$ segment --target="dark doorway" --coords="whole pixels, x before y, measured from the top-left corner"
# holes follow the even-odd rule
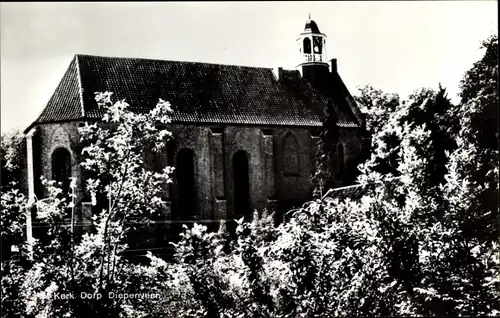
[[[233,172],[234,180],[233,178],[234,186],[234,215],[240,215],[246,218],[251,216],[250,197],[248,157],[245,151],[239,151],[234,154],[233,159]]]
[[[189,149],[183,149],[177,154],[176,167],[176,178],[178,189],[178,202],[177,217],[183,219],[183,218],[190,219],[196,214],[196,202],[197,204],[195,181],[194,152]]]

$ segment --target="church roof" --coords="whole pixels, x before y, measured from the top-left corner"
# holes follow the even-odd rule
[[[319,29],[315,21],[314,21],[310,19],[306,21],[305,30],[303,31],[315,33],[320,33]]]
[[[115,100],[125,99],[133,111],[144,112],[152,109],[160,98],[170,102],[174,111],[171,117],[173,122],[216,124],[242,124],[304,126],[321,126],[323,113],[329,97],[318,92],[296,71],[283,70],[281,80],[276,79],[271,68],[248,67],[202,63],[132,58],[104,57],[78,54],[74,57],[59,84],[42,113],[28,129],[35,125],[52,122],[102,119],[103,113],[94,100],[95,92],[111,91]],[[338,74],[332,74],[330,83],[332,90],[342,91],[342,100],[334,101],[339,127],[358,127],[358,122],[352,111],[352,101],[348,100],[350,95]]]

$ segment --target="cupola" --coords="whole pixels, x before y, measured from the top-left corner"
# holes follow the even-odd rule
[[[323,65],[328,67],[327,57],[326,50],[326,35],[320,32],[318,26],[315,21],[313,21],[309,14],[309,18],[306,22],[304,30],[297,39],[297,42],[299,46],[300,58],[301,63],[298,65],[301,66],[310,64]]]

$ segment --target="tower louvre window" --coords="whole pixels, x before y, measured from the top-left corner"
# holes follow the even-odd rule
[[[320,37],[313,37],[313,45],[314,53],[317,54],[322,54],[323,50],[323,39]]]
[[[311,54],[311,43],[310,39],[306,37],[307,38],[304,38],[303,42],[304,54]]]

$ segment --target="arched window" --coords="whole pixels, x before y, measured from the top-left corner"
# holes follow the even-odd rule
[[[304,54],[311,54],[311,43],[310,39],[306,37],[307,38],[304,38],[303,42]]]
[[[283,139],[282,146],[282,159],[283,165],[282,169],[284,175],[295,175],[299,173],[299,147],[298,142],[295,136],[291,133],[287,133]]]
[[[62,189],[65,194],[69,192],[69,188],[71,175],[71,156],[68,150],[64,148],[58,148],[53,152],[52,157],[52,179],[62,184]]]
[[[234,215],[241,215],[245,217],[251,217],[250,195],[250,191],[248,155],[245,151],[239,151],[234,154],[233,159],[233,177],[234,187],[233,185],[234,193]]]
[[[195,167],[194,152],[190,149],[186,149],[179,150],[176,160],[176,178],[178,193],[178,205],[177,216],[190,218],[196,215],[197,197],[195,179]]]
[[[342,143],[339,143],[337,146],[337,171],[339,176],[343,176],[345,171],[345,163],[344,152],[344,148]]]

